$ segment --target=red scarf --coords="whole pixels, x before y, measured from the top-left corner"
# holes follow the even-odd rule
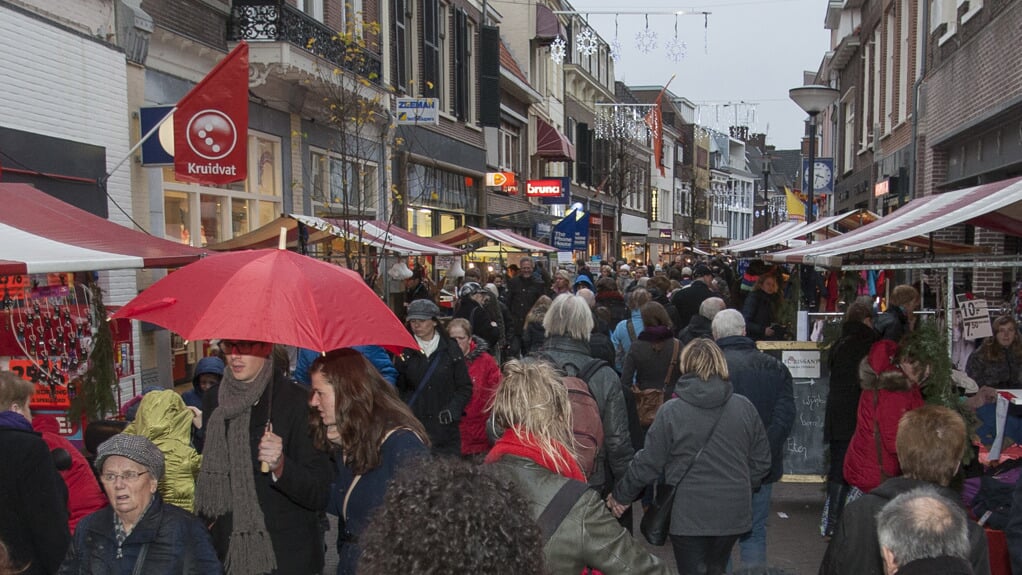
[[[530,460],[550,471],[571,479],[586,482],[586,478],[576,460],[562,444],[555,442],[554,444],[563,460],[567,462],[568,470],[558,470],[554,462],[537,447],[538,442],[530,433],[520,431],[516,433],[514,429],[506,429],[502,437],[495,444],[485,458],[485,463],[494,463],[506,455],[522,457]]]

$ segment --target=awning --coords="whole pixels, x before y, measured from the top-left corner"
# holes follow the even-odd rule
[[[538,224],[551,224],[560,219],[548,213],[531,210],[523,210],[511,213],[498,215],[490,215],[488,222],[492,225],[519,228],[531,228]]]
[[[558,37],[567,39],[567,33],[557,16],[552,9],[542,3],[536,3],[536,32],[535,39],[542,44],[548,44]]]
[[[178,267],[197,260],[206,254],[205,250],[154,237],[81,210],[27,184],[0,183],[0,241],[0,275],[89,271],[159,267]]]
[[[568,139],[547,122],[537,117],[537,155],[551,161],[574,161],[575,157],[575,149]]]
[[[951,226],[966,223],[1010,234],[1018,234],[1022,227],[1022,177],[955,191],[927,196],[913,200],[890,215],[841,236],[803,247],[780,252],[764,257],[770,261],[813,264],[834,267],[840,267],[843,255],[883,247],[898,242],[902,242],[926,245],[927,241],[920,237]]]
[[[470,226],[464,226],[436,237],[435,239],[446,244],[460,246],[467,246],[475,244],[475,247],[480,247],[488,240],[494,241],[510,251],[541,252],[552,252],[557,251],[553,247],[525,237],[506,229],[487,229]]]
[[[808,234],[821,230],[825,230],[831,226],[846,222],[852,222],[857,223],[861,220],[871,220],[876,218],[875,214],[864,210],[855,210],[851,212],[822,218],[811,223],[807,223],[803,221],[790,221],[782,223],[743,241],[735,242],[721,249],[734,253],[755,251],[778,245],[791,245],[791,242],[801,240]]]
[[[356,241],[360,240],[370,246],[403,256],[412,255],[456,255],[463,251],[427,238],[423,238],[399,227],[377,220],[344,220],[323,218],[294,214],[286,214],[254,231],[221,243],[209,246],[211,250],[228,251],[273,247],[277,245],[281,227],[286,230],[288,247],[298,247],[298,227],[300,223],[306,226],[307,236],[305,242],[310,245],[339,238]]]

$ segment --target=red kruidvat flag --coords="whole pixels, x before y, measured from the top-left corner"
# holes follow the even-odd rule
[[[179,180],[202,184],[223,184],[244,180],[247,174],[248,78],[248,44],[242,41],[179,102],[174,112],[175,176]]]

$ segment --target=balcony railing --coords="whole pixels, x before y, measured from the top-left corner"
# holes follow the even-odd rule
[[[281,0],[233,0],[228,35],[231,41],[266,42],[287,42],[344,69],[362,76],[377,84],[381,82],[382,61],[379,55],[358,46],[351,46],[338,39],[338,32],[312,18]]]

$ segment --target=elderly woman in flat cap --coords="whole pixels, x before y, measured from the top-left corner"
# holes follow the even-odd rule
[[[60,575],[124,574],[222,574],[223,570],[204,524],[189,512],[163,501],[157,490],[158,481],[164,474],[165,465],[163,453],[147,438],[135,435],[117,434],[99,446],[95,464],[110,505],[85,517],[77,525],[72,544],[59,571]]]

